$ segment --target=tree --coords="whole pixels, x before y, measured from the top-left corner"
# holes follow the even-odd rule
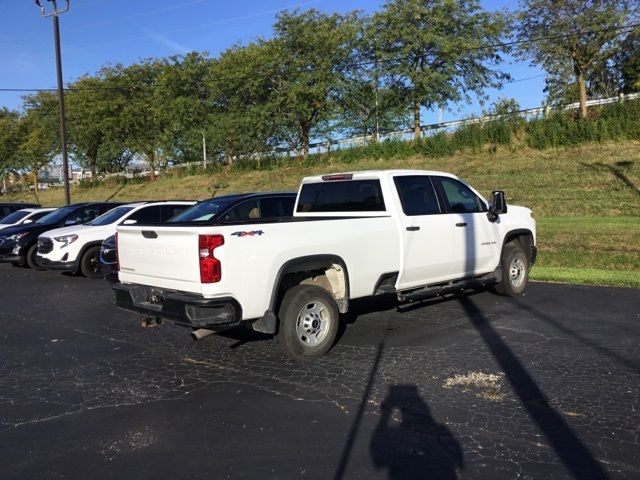
[[[550,91],[564,88],[570,75],[574,78],[577,86],[580,105],[580,117],[587,118],[588,81],[597,79],[597,72],[602,72],[602,68],[621,48],[620,37],[624,27],[632,16],[635,0],[521,0],[520,9],[517,15],[517,38],[520,42],[521,55],[530,57],[550,74],[547,84]]]
[[[274,38],[268,42],[273,53],[271,60],[272,78],[271,93],[268,109],[277,118],[281,127],[278,134],[282,140],[301,151],[303,158],[308,155],[312,129],[331,115],[349,62],[354,40],[358,30],[358,17],[354,13],[343,15],[335,14],[329,15],[311,9],[304,12],[283,12],[278,15],[274,28]]]
[[[19,158],[18,151],[20,143],[19,139],[20,117],[18,112],[2,108],[0,111],[0,177],[4,180],[7,174],[12,170],[16,170],[19,166]]]
[[[619,53],[615,59],[615,66],[620,75],[621,90],[625,93],[632,93],[640,91],[640,29],[636,29],[628,35],[623,42]]]
[[[153,59],[155,60],[145,60],[127,67],[120,65],[104,70],[104,74],[113,87],[121,90],[125,104],[119,117],[124,142],[130,150],[144,156],[150,168],[150,178],[155,180],[155,171],[159,159],[163,154],[163,147],[170,132],[170,123],[161,107],[163,100],[168,103],[169,99],[160,99],[155,88],[162,70],[167,65],[165,60]]]
[[[37,179],[39,171],[48,164],[60,153],[61,147],[59,132],[59,106],[57,94],[47,91],[43,91],[24,97],[23,107],[26,113],[21,119],[18,133],[20,144],[18,151],[21,161],[21,168],[27,168],[34,174],[35,190],[38,191],[38,183]]]
[[[193,52],[186,55],[174,56],[168,58],[161,66],[154,89],[155,99],[158,105],[159,115],[164,129],[162,147],[166,157],[173,163],[198,160],[201,156],[200,146],[203,132],[206,128],[207,110],[207,102],[210,96],[210,90],[207,84],[211,61],[206,54]]]
[[[92,174],[92,179],[96,180],[98,171],[105,171],[110,170],[109,159],[100,151],[108,147],[111,151],[113,145],[118,143],[118,139],[121,134],[120,129],[120,120],[125,103],[121,89],[113,88],[100,72],[95,76],[85,76],[73,83],[67,96],[67,114],[70,149],[74,155],[74,160],[84,167],[89,168]]]
[[[388,132],[400,129],[407,119],[407,110],[402,99],[402,90],[395,85],[389,83],[382,74],[379,60],[377,56],[376,36],[371,32],[372,24],[369,17],[361,19],[360,28],[354,44],[349,67],[345,73],[345,79],[339,92],[337,103],[338,125],[350,135],[373,136],[374,141],[378,141],[381,132]]]
[[[389,0],[384,5],[383,10],[373,16],[374,27],[372,33],[376,39],[380,62],[387,75],[406,89],[407,101],[413,112],[414,139],[420,139],[421,108],[445,107],[449,102],[470,101],[469,92],[481,95],[487,87],[498,87],[508,76],[490,67],[501,62],[501,47],[497,46],[507,26],[505,14],[482,11],[478,0]]]
[[[244,46],[236,45],[223,52],[218,59],[211,62],[206,84],[209,90],[207,126],[207,136],[216,151],[223,154],[228,164],[233,163],[234,159],[250,156],[257,153],[263,153],[275,147],[276,115],[271,101],[272,81],[275,71],[272,60],[274,56],[274,43],[262,41]]]

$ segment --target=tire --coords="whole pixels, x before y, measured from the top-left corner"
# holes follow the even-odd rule
[[[92,246],[84,253],[80,262],[80,271],[82,274],[84,276],[91,279],[99,279],[103,278],[103,275],[100,266],[99,256],[100,252],[100,246]]]
[[[339,323],[339,312],[334,298],[325,290],[319,287],[310,285],[297,285],[288,290],[284,296],[279,311],[279,330],[277,336],[278,343],[286,355],[297,360],[309,360],[324,355],[332,346],[337,334]]]
[[[503,251],[501,261],[502,277],[502,281],[494,287],[496,293],[505,296],[516,296],[522,293],[525,289],[528,283],[529,267],[529,260],[525,252],[518,241],[507,243]]]
[[[27,251],[25,259],[25,266],[34,270],[42,271],[44,269],[37,265],[36,260],[37,249],[37,245],[32,245]]]

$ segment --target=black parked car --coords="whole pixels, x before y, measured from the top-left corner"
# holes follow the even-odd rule
[[[6,228],[0,231],[0,263],[10,263],[17,266],[26,266],[37,269],[35,258],[37,251],[37,240],[39,235],[50,230],[67,226],[87,223],[122,203],[93,202],[91,203],[77,203],[60,208],[46,215],[33,223]]]
[[[0,220],[14,212],[26,208],[36,208],[41,206],[37,204],[21,203],[0,203]]]
[[[292,217],[296,196],[296,192],[276,192],[274,193],[251,193],[227,195],[220,196],[200,202],[171,219],[166,223],[197,223],[205,225],[233,221],[253,220],[258,221],[262,218]],[[117,253],[116,236],[111,236],[103,241],[101,248],[100,259],[101,268],[105,279],[114,282],[118,282],[117,263]]]

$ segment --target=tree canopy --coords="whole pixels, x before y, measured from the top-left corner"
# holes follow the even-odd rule
[[[361,136],[368,142],[376,142],[382,134],[412,126],[415,140],[421,137],[421,112],[486,97],[487,89],[498,87],[510,77],[499,68],[515,44],[520,56],[543,67],[549,74],[547,84],[549,100],[565,103],[580,98],[582,115],[586,116],[586,98],[640,90],[640,30],[629,25],[639,17],[637,0],[522,0],[513,20],[508,13],[483,10],[478,0],[388,0],[372,16],[357,12],[328,14],[314,9],[285,11],[277,15],[271,37],[232,46],[214,58],[203,52],[144,60],[128,65],[111,65],[73,81],[66,90],[69,148],[74,162],[96,175],[121,171],[133,159],[147,160],[152,174],[170,165],[202,160],[202,141],[206,142],[208,159],[229,163],[260,158],[283,150],[296,151],[300,159],[308,156],[312,143],[347,135]],[[60,154],[57,93],[43,90],[25,97],[20,111],[0,110],[0,176],[12,171],[37,173]],[[511,113],[515,105],[498,105]]]
[[[547,81],[549,91],[558,96],[558,91],[566,91],[572,76],[577,88],[581,117],[587,117],[587,99],[589,81],[594,86],[606,70],[608,63],[622,49],[621,35],[629,31],[624,28],[637,13],[638,5],[635,0],[521,0],[520,9],[517,15],[517,37],[520,42],[521,54],[544,68],[550,74]]]

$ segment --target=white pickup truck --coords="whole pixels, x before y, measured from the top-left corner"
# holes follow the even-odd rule
[[[336,337],[340,313],[347,313],[350,299],[393,293],[402,301],[411,301],[470,288],[490,287],[504,296],[521,294],[527,284],[529,270],[536,258],[536,224],[528,207],[506,206],[503,192],[493,192],[490,204],[468,184],[448,173],[415,170],[391,170],[333,174],[302,179],[293,216],[260,218],[259,212],[248,220],[207,221],[208,215],[192,222],[173,222],[150,226],[118,226],[117,240],[120,284],[114,287],[118,307],[194,328],[194,338],[248,321],[256,331],[276,334],[283,351],[293,358],[305,359],[322,355],[330,349]]]

